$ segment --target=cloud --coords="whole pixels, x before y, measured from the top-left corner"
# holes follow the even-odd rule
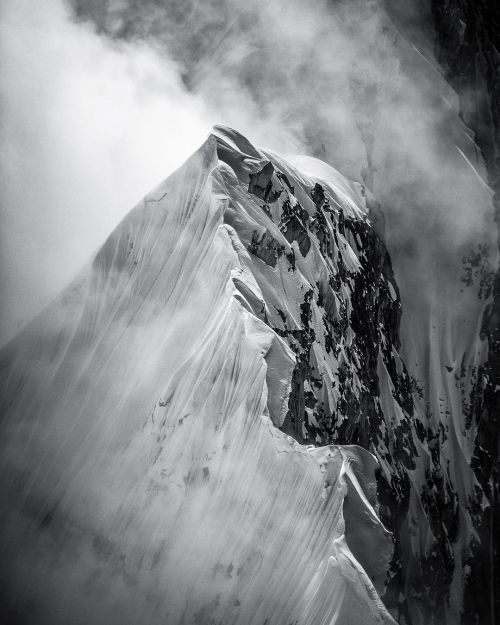
[[[90,25],[74,23],[66,6],[58,0],[36,3],[25,0],[13,0],[3,4],[0,29],[1,51],[3,62],[0,78],[0,94],[2,111],[0,165],[2,185],[1,198],[1,284],[2,314],[0,336],[2,341],[12,336],[18,325],[27,321],[68,282],[119,220],[142,196],[183,162],[209,132],[212,123],[200,100],[188,93],[173,62],[158,55],[151,47],[139,43],[113,42],[97,35]]]
[[[431,22],[414,0],[397,5],[398,23],[406,27],[405,37],[384,11],[384,0],[312,0],[244,0],[187,0],[183,4],[149,0],[104,1],[72,0],[81,19],[91,20],[102,33],[116,40],[152,42],[179,66],[184,84],[227,123],[235,126],[260,144],[280,152],[302,151],[326,160],[348,176],[365,182],[374,192],[386,216],[386,238],[402,293],[405,330],[423,342],[428,341],[428,326],[437,315],[444,325],[457,322],[454,308],[471,307],[470,317],[478,316],[476,292],[460,293],[461,257],[480,241],[493,243],[491,193],[479,177],[484,175],[484,164],[458,114],[458,98],[441,75],[430,45],[425,48],[427,33],[417,29]]]
[[[384,12],[381,1],[273,0],[186,0],[182,4],[155,0],[72,0],[75,15],[59,0],[46,0],[42,7],[24,0],[10,0],[3,9],[2,44],[6,60],[1,78],[3,121],[2,175],[6,182],[2,200],[4,274],[1,281],[7,303],[3,334],[12,333],[14,321],[21,316],[26,319],[67,281],[132,204],[187,157],[202,141],[214,122],[233,126],[258,145],[286,154],[301,152],[322,158],[353,179],[363,180],[375,193],[386,215],[387,237],[402,295],[407,324],[425,331],[429,305],[438,306],[445,317],[451,315],[442,287],[450,282],[457,292],[457,266],[465,249],[487,239],[491,216],[491,195],[478,178],[484,171],[470,136],[459,119],[457,97],[439,74],[429,49],[422,52],[403,37]],[[414,4],[408,1],[403,8],[411,22]]]

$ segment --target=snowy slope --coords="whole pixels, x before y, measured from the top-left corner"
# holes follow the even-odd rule
[[[362,337],[347,322],[360,303],[352,301],[361,281],[363,242],[370,230],[361,190],[337,175],[314,167],[314,179],[275,156],[258,151],[237,133],[220,128],[177,172],[145,198],[115,230],[88,268],[41,316],[1,352],[1,504],[4,511],[0,533],[2,606],[6,623],[179,623],[366,624],[394,622],[381,601],[393,548],[391,535],[379,521],[374,457],[360,447],[331,445],[336,429],[363,428],[362,412],[354,424],[347,423],[369,391],[363,378],[369,369],[360,361]],[[384,298],[398,308],[396,287],[384,277]],[[397,359],[378,350],[374,360],[382,370]],[[332,414],[340,415],[334,428]]]

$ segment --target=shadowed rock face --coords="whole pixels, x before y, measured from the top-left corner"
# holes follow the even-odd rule
[[[379,460],[378,492],[383,522],[394,533],[395,551],[383,600],[400,623],[454,623],[462,617],[464,590],[475,550],[475,534],[484,495],[448,421],[433,417],[419,385],[410,378],[398,354],[401,308],[389,256],[366,216],[345,204],[345,192],[318,179],[313,186],[300,187],[286,164],[272,154],[261,154],[270,160],[257,164],[250,174],[239,178],[257,198],[262,213],[246,218],[233,214],[231,206],[238,206],[238,197],[232,197],[226,216],[251,254],[261,261],[253,272],[265,298],[264,321],[290,346],[296,358],[286,416],[281,429],[306,444],[357,444],[371,451]],[[481,372],[464,369],[454,377],[454,391],[463,402],[456,410],[470,416],[471,404],[469,394]],[[265,265],[280,273],[284,286],[280,301],[268,290]],[[298,290],[299,296],[290,309],[289,294]],[[469,421],[463,427],[474,434],[476,425]],[[430,359],[428,375],[432,376],[435,365]],[[359,205],[364,207],[364,198],[358,194]]]
[[[436,52],[448,78],[460,97],[460,109],[463,120],[474,131],[476,141],[485,161],[489,183],[494,192],[494,203],[497,227],[500,221],[500,5],[493,0],[478,2],[469,0],[431,0],[436,32]],[[500,391],[500,273],[491,271],[487,277],[491,292],[490,303],[483,318],[482,335],[488,346],[488,358],[480,368],[478,382],[471,395],[471,419],[477,428],[472,466],[488,504],[486,508],[475,505],[471,509],[477,534],[472,557],[469,561],[469,572],[465,595],[463,623],[496,623],[500,617]],[[500,230],[497,238],[500,249]],[[484,600],[486,591],[489,599]]]
[[[450,594],[456,579],[455,554],[469,553],[469,537],[458,533],[460,512],[459,498],[450,475],[443,475],[439,448],[446,440],[445,427],[433,429],[425,415],[414,405],[413,394],[421,392],[408,374],[398,354],[401,307],[389,257],[384,244],[374,231],[366,215],[345,202],[345,190],[318,181],[312,186],[299,186],[285,163],[270,154],[263,154],[271,159],[250,174],[248,190],[257,197],[261,212],[257,218],[233,214],[231,206],[238,206],[238,197],[233,197],[225,217],[234,227],[252,255],[262,261],[253,272],[261,288],[265,302],[263,319],[290,346],[296,358],[286,416],[281,428],[300,442],[317,445],[334,443],[359,445],[371,451],[379,461],[378,492],[383,520],[394,536],[395,550],[384,598],[386,605],[401,623],[452,622],[459,610],[459,602],[450,607]],[[283,293],[279,304],[274,293],[268,291],[265,265],[282,273]],[[291,292],[299,293],[294,306],[289,297]],[[364,197],[357,195],[358,206],[364,206]],[[474,481],[470,469],[467,482]],[[427,546],[421,548],[424,535]]]

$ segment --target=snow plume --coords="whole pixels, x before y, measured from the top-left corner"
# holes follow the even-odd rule
[[[434,60],[402,37],[383,9],[383,1],[274,0],[189,0],[181,3],[158,0],[72,0],[72,9],[56,0],[41,4],[10,0],[3,10],[2,38],[7,60],[2,74],[3,144],[2,156],[4,229],[2,286],[8,302],[2,336],[12,335],[15,318],[27,318],[63,285],[138,196],[177,165],[200,142],[212,124],[221,123],[237,128],[256,143],[283,153],[301,152],[318,156],[372,189],[385,211],[388,242],[402,294],[406,325],[426,327],[425,319],[444,283],[459,280],[456,269],[464,252],[484,239],[491,216],[489,191],[481,181],[483,166],[457,114],[457,98],[439,74]],[[414,2],[406,2],[404,11],[414,12]]]

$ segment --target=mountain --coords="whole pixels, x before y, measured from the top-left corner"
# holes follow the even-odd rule
[[[445,387],[421,389],[400,356],[401,303],[387,248],[376,232],[381,210],[369,191],[315,158],[281,156],[256,148],[234,130],[218,127],[195,154],[126,216],[82,274],[29,326],[0,353],[1,379],[0,493],[3,516],[0,533],[2,606],[4,622],[41,623],[284,624],[458,623],[475,539],[476,521],[488,504],[471,464],[476,424],[460,422],[463,404],[451,415],[432,412],[425,393],[448,393],[451,401],[468,402],[478,382],[477,374],[455,362]],[[438,356],[428,352],[427,378],[454,352],[443,337]],[[479,338],[468,349],[469,358],[481,362],[483,343]]]
[[[328,445],[326,416],[340,405],[346,420],[362,399],[365,368],[349,318],[367,295],[352,293],[363,289],[359,256],[363,238],[370,236],[360,190],[325,167],[329,182],[320,185],[277,157],[260,153],[238,134],[219,129],[184,166],[145,198],[121,223],[82,275],[22,334],[2,352],[2,507],[8,511],[2,523],[2,589],[6,622],[47,623],[213,623],[392,623],[376,591],[382,592],[392,550],[391,536],[377,517],[375,459],[360,447]],[[396,289],[384,282],[387,306],[397,314]],[[296,431],[298,440],[323,443],[313,450],[277,429]]]

